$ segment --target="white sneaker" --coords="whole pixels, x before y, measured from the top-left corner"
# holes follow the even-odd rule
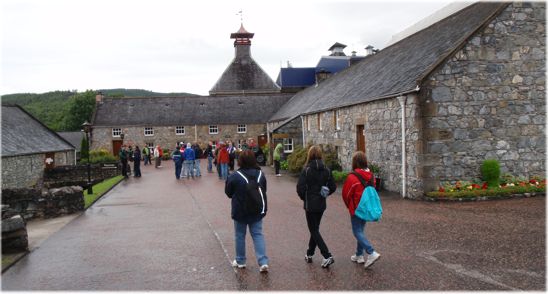
[[[260,266],[259,272],[263,273],[267,273],[269,269],[269,266],[267,264],[263,264],[265,265]]]
[[[364,263],[365,261],[364,256],[362,255],[358,256],[354,255],[352,255],[350,259],[352,260],[350,261],[357,262],[359,264]]]
[[[368,268],[372,265],[380,258],[380,254],[375,251],[373,251],[373,253],[369,255],[368,254],[367,261],[365,263],[364,267],[367,268]]]
[[[323,259],[322,264],[321,262],[321,267],[326,268],[327,268],[332,264],[334,263],[334,259],[332,256],[326,259]]]
[[[281,177],[283,175],[279,174],[276,174],[277,177]]]
[[[232,265],[232,267],[243,268],[247,267],[246,266],[246,264],[238,264],[236,260],[233,260]]]

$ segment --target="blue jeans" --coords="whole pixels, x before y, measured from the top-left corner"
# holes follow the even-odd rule
[[[194,162],[194,166],[196,170],[196,176],[201,176],[200,163],[200,159],[195,159]]]
[[[189,177],[191,176],[194,177],[194,160],[186,160],[184,161],[186,172],[186,176]]]
[[[208,160],[207,170],[208,172],[212,172],[212,165],[213,157],[208,156],[207,158]]]
[[[357,247],[356,256],[360,256],[363,255],[363,251],[365,250],[367,254],[373,253],[374,249],[368,241],[364,231],[366,223],[367,222],[363,220],[354,215],[355,216],[351,216],[351,220],[352,230],[354,235],[357,240]]]
[[[264,236],[262,232],[262,220],[249,224],[244,223],[234,220],[235,234],[235,246],[236,256],[235,258],[238,264],[246,264],[246,250],[245,241],[247,226],[249,226],[249,230],[252,237],[254,246],[255,254],[259,266],[263,265],[268,264],[268,258],[266,255],[266,248],[265,243]]]
[[[226,163],[222,163],[221,165],[220,163],[221,171],[221,178],[226,180],[228,177],[228,164]]]

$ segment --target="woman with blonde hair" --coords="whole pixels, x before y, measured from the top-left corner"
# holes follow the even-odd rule
[[[380,258],[380,254],[376,252],[368,240],[364,232],[366,221],[361,219],[355,215],[355,211],[360,201],[365,188],[362,181],[370,185],[375,186],[375,179],[373,173],[369,170],[365,153],[361,151],[354,152],[352,159],[352,171],[348,176],[343,187],[342,197],[345,204],[349,211],[351,218],[351,224],[353,233],[357,241],[357,247],[356,254],[351,256],[350,260],[359,263],[364,263],[365,268],[368,268]],[[368,256],[366,260],[364,257],[364,251]]]
[[[311,263],[316,247],[319,247],[321,253],[324,258],[321,264],[325,269],[334,263],[334,259],[320,233],[319,230],[321,219],[326,208],[326,197],[336,191],[336,185],[329,169],[324,164],[322,160],[322,149],[318,146],[314,145],[309,149],[306,163],[300,176],[297,186],[297,192],[304,205],[307,223],[310,234],[308,249],[305,256],[305,261]]]

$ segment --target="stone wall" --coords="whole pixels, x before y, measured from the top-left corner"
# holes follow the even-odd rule
[[[357,149],[357,125],[364,125],[365,137],[365,148],[368,161],[377,165],[381,168],[381,177],[384,181],[383,187],[390,191],[402,193],[401,150],[401,106],[396,98],[391,98],[339,109],[340,130],[336,130],[333,111],[322,112],[322,130],[320,131],[318,125],[317,114],[308,115],[308,122],[310,126],[310,131],[305,127],[305,140],[314,144],[330,144],[335,146],[343,170],[350,171],[352,156]],[[406,126],[407,174],[408,180],[414,183],[419,182],[417,171],[418,159],[415,151],[420,143],[418,140],[420,124],[418,106],[418,99],[414,96],[408,96],[406,104]],[[422,192],[416,187],[407,191],[414,197]]]
[[[276,130],[273,134],[272,142],[274,147],[279,143],[283,143],[283,138],[274,138],[275,134],[280,134],[287,135],[287,138],[293,139],[293,150],[298,146],[303,147],[302,124],[301,119],[302,118],[298,117]],[[274,124],[269,124],[269,129],[276,127]],[[286,156],[291,153],[289,153],[284,155]]]
[[[73,213],[84,209],[84,199],[82,187],[75,186],[66,187],[47,189],[2,189],[2,205],[9,205],[9,208],[22,216],[26,220],[37,218],[46,218],[55,217],[60,215]]]
[[[45,154],[33,154],[29,155],[8,157],[2,157],[2,189],[26,188],[35,187],[41,187],[42,183],[43,173],[45,166]]]
[[[426,190],[435,190],[440,181],[471,180],[480,177],[480,165],[486,159],[497,159],[501,164],[502,172],[518,176],[545,175],[545,124],[546,120],[545,81],[545,2],[524,2],[511,4],[486,27],[473,37],[453,56],[430,76],[425,84],[421,86],[421,102],[424,113],[424,139],[423,170]]]
[[[124,143],[137,144],[141,149],[146,143],[150,143],[171,149],[179,142],[199,142],[205,147],[208,141],[225,141],[229,140],[234,142],[247,139],[252,138],[257,142],[259,135],[266,134],[266,124],[247,124],[247,133],[237,133],[237,125],[218,125],[218,134],[209,134],[209,125],[185,126],[185,135],[176,135],[175,130],[175,126],[154,126],[154,136],[144,136],[144,126],[134,127],[121,127],[124,134]],[[113,140],[120,140],[120,137],[112,137],[112,127],[97,127],[93,127],[93,133],[91,149],[105,149],[112,152],[113,148],[112,143]]]
[[[72,166],[61,166],[46,170],[44,173],[44,187],[48,188],[55,187],[71,186],[75,185],[87,188],[88,178],[87,165],[76,165]],[[101,164],[91,164],[90,167],[91,182],[95,184],[107,179],[114,177],[121,174],[121,168],[118,163],[105,163]]]

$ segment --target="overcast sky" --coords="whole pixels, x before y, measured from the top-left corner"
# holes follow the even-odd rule
[[[152,1],[130,0],[1,0],[2,37],[1,44],[1,94],[21,93],[25,92],[40,93],[57,90],[75,90],[121,88],[143,89],[159,92],[185,92],[206,95],[234,57],[233,40],[228,37],[240,28],[240,16],[236,14],[242,9],[244,27],[255,35],[252,40],[251,55],[275,81],[282,63],[285,68],[289,60],[294,67],[314,67],[322,55],[329,55],[327,49],[336,42],[346,44],[345,54],[349,55],[353,50],[363,56],[367,44],[382,49],[392,36],[450,3],[450,1],[397,2],[349,1],[288,1],[212,1],[204,0],[182,1],[160,0]]]

